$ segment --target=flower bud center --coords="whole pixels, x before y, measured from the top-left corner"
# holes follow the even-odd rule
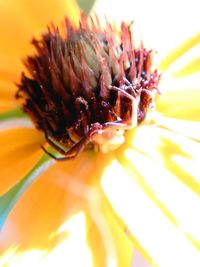
[[[148,51],[142,46],[135,50],[132,38],[130,27],[122,23],[120,33],[115,33],[108,22],[106,29],[101,29],[98,21],[94,22],[91,18],[90,24],[83,15],[82,15],[79,27],[74,27],[66,18],[64,27],[65,37],[62,36],[57,28],[49,29],[47,33],[43,34],[40,40],[33,39],[32,43],[36,49],[36,54],[27,58],[25,62],[29,75],[22,74],[21,81],[17,94],[17,98],[22,98],[24,111],[29,114],[38,129],[44,132],[47,142],[68,159],[76,156],[86,147],[96,147],[103,152],[115,149],[123,143],[124,139],[123,134],[125,130],[131,129],[145,119],[147,112],[152,106],[156,95],[159,76],[156,70],[152,70],[152,51]]]

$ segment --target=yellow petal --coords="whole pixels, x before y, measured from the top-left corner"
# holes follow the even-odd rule
[[[0,33],[1,37],[0,54],[4,55],[13,56],[19,60],[28,52],[30,51],[29,42],[31,37],[36,34],[40,33],[46,29],[47,24],[53,22],[57,24],[60,24],[66,14],[71,20],[77,21],[79,13],[77,5],[75,1],[64,1],[60,0],[56,1],[55,0],[45,1],[35,1],[29,0],[28,2],[25,0],[13,1],[15,0],[10,0],[6,1],[0,1]]]
[[[1,82],[0,87],[0,95],[2,94],[2,90],[4,91],[8,89],[12,92],[17,91],[14,83],[19,82],[20,73],[22,72],[23,68],[21,61],[29,54],[34,51],[30,43],[32,37],[45,31],[47,24],[54,22],[59,25],[66,14],[74,22],[78,20],[79,14],[79,10],[75,0],[68,0],[66,1],[62,0],[38,1],[28,0],[30,1],[22,0],[17,1],[13,0],[9,0],[7,1],[0,1],[0,34],[1,38],[0,49],[0,78]],[[2,108],[5,112],[9,108],[14,108],[16,104],[15,105],[13,94],[9,104],[5,98],[6,103]]]
[[[200,205],[200,197],[198,196],[187,186],[180,181],[179,178],[173,175],[166,171],[165,166],[159,164],[149,158],[139,154],[131,151],[129,157],[129,162],[131,165],[131,157],[135,157],[134,163],[134,167],[141,175],[144,189],[145,191],[145,185],[148,189],[153,192],[154,197],[158,199],[156,203],[160,205],[164,211],[165,215],[171,220],[176,223],[181,230],[182,231],[192,237],[196,242],[196,243],[200,244],[199,217],[197,216]],[[182,159],[177,156],[173,158],[175,162],[177,162],[176,158]],[[145,163],[142,165],[146,167],[141,168],[141,162]],[[187,164],[186,160],[182,163]],[[198,192],[200,196],[200,189]]]
[[[4,231],[7,232],[7,227],[9,227],[9,221],[15,221],[15,232],[13,228],[13,234],[7,238],[7,242],[15,243],[23,247],[27,248],[26,246],[32,247],[37,246],[45,246],[49,238],[49,234],[54,232],[61,224],[61,219],[67,214],[71,215],[75,212],[72,204],[76,202],[76,194],[71,193],[71,195],[66,194],[66,189],[69,183],[74,181],[74,172],[77,173],[74,162],[67,162],[64,164],[59,164],[59,163],[52,167],[39,178],[35,182],[26,192],[17,204],[10,216],[5,226]],[[90,169],[87,163],[84,166],[82,161],[78,161],[81,162],[76,166],[86,173],[82,178],[86,180]],[[29,224],[26,223],[28,217],[31,219]],[[83,202],[78,204],[82,206]],[[74,187],[73,183],[70,187]]]
[[[115,250],[116,248],[115,256],[117,260],[118,266],[130,267],[134,249],[134,246],[127,236],[128,234],[126,230],[128,230],[126,228],[122,229],[118,221],[110,210],[110,204],[108,207],[107,202],[104,205],[103,209],[103,213],[105,214],[109,224],[113,240],[115,244]]]
[[[139,181],[144,190],[146,189],[151,196],[156,202],[159,207],[164,210],[168,217],[173,221],[194,241],[198,248],[200,248],[200,236],[198,216],[198,210],[200,206],[200,177],[199,173],[200,155],[200,147],[199,143],[174,132],[156,127],[151,127],[145,126],[139,128],[136,132],[132,145],[141,153],[146,155],[147,157],[141,155],[137,152],[131,152],[132,156],[129,159],[129,164],[124,160],[124,166],[128,165],[133,170],[140,174]],[[146,162],[145,164],[146,168],[141,168],[141,162]],[[173,130],[173,124],[170,126],[170,119],[168,119],[168,124]],[[134,158],[134,166],[131,159],[131,158]],[[186,121],[185,128],[189,126]],[[150,165],[146,165],[148,161]],[[190,126],[192,127],[192,122]]]
[[[7,251],[1,253],[1,263],[5,265],[2,266],[10,266],[20,267],[29,265],[30,266],[37,266],[41,267],[48,266],[56,266],[59,261],[59,266],[63,267],[68,265],[76,267],[80,266],[89,267],[93,267],[92,261],[92,257],[86,242],[85,243],[86,235],[86,217],[83,212],[79,212],[73,216],[68,221],[63,223],[57,230],[55,234],[52,234],[49,238],[49,243],[57,244],[55,247],[53,244],[51,250],[47,249],[39,249],[38,247],[34,247],[27,250],[21,250],[13,244]],[[78,250],[78,256],[76,255]]]
[[[170,129],[172,131],[191,138],[192,139],[199,141],[200,141],[200,124],[199,120],[198,122],[193,121],[176,119],[168,117],[163,116],[159,114],[158,113],[155,117],[155,120],[156,124],[164,128]]]
[[[0,102],[0,112],[5,112],[13,109],[16,108],[16,105],[15,101],[11,101],[12,97],[11,99],[1,99]]]
[[[16,108],[17,104],[17,102],[14,98],[14,97],[16,90],[16,89],[13,83],[8,81],[2,80],[0,78],[0,112],[5,112],[10,110]],[[4,76],[5,76],[5,72],[4,74],[2,74]],[[0,77],[1,75],[0,73]]]
[[[132,146],[142,153],[143,153],[163,166],[175,176],[188,186],[193,191],[200,195],[200,178],[198,170],[198,167],[200,163],[200,146],[199,142],[197,142],[180,134],[164,129],[158,127],[142,126],[144,127],[139,127],[135,133],[134,138],[132,142]],[[182,159],[184,163],[180,164],[180,159]],[[189,168],[189,166],[193,166],[193,168]],[[186,162],[188,164],[183,164]],[[151,173],[148,174],[151,175]]]
[[[110,207],[103,202],[104,203],[98,203],[104,206],[102,208],[98,205],[94,206],[96,201],[95,198],[90,200],[94,202],[90,206],[90,210],[92,211],[93,217],[92,215],[93,220],[88,223],[88,234],[87,241],[90,247],[96,250],[94,254],[94,266],[96,267],[107,266],[111,265],[112,266],[121,266],[130,267],[133,253],[133,245],[131,241],[127,237],[125,230],[123,231],[118,223],[118,221],[113,217],[113,213],[110,212]]]
[[[0,196],[7,191],[19,181],[34,165],[39,159],[43,153],[40,146],[44,141],[40,133],[34,129],[25,128],[16,129],[8,130],[0,132],[0,166],[1,170],[0,175]]]
[[[91,266],[95,267],[106,266],[119,266],[117,262],[122,262],[124,254],[127,258],[124,260],[125,266],[129,267],[132,254],[133,246],[112,218],[99,190],[94,184],[93,176],[95,172],[95,163],[96,159],[93,153],[84,152],[80,157],[74,160],[63,163],[58,163],[40,176],[21,198],[7,220],[0,237],[0,249],[3,259],[10,255],[8,262],[13,264],[18,256],[22,263],[25,258],[34,253],[40,256],[37,262],[38,266],[45,263],[62,257],[63,262],[72,266]],[[69,247],[70,254],[65,250]],[[77,260],[77,251],[79,251],[78,256]],[[79,262],[82,258],[82,263]]]
[[[174,75],[176,77],[180,77],[192,74],[193,73],[199,71],[200,67],[200,57],[192,59],[187,64],[183,65],[181,69],[177,71]]]
[[[113,0],[108,1],[104,0],[98,0],[94,6],[93,11],[100,15],[100,19],[104,20],[104,14],[112,21],[116,22],[118,24],[123,20],[129,22],[133,21],[140,34],[145,46],[152,48],[158,51],[158,58],[161,59],[166,58],[170,51],[179,45],[190,36],[194,36],[199,30],[199,21],[198,4],[196,0],[187,1],[175,0],[177,1],[170,0],[166,2],[155,0],[148,1],[146,0],[124,0],[122,4]],[[113,6],[115,11],[113,13]],[[169,61],[174,57],[173,55]]]
[[[186,38],[176,46],[172,47],[171,52],[170,50],[163,59],[159,62],[159,66],[162,71],[166,71],[168,67],[183,55],[189,51],[191,51],[193,47],[199,45],[200,41],[200,32],[196,32],[192,37],[191,33],[186,36]],[[194,50],[193,56],[191,52],[191,54],[189,54],[190,61],[192,57],[197,58],[195,57],[199,56],[199,47],[197,51],[197,49]],[[183,63],[184,62],[180,63],[183,64]],[[196,66],[199,67],[199,65]]]
[[[144,255],[156,266],[188,266],[192,263],[192,266],[198,266],[200,263],[200,256],[198,250],[186,236],[182,229],[183,225],[178,228],[171,219],[166,211],[160,207],[155,199],[158,195],[154,196],[150,191],[145,184],[146,180],[142,183],[139,182],[140,176],[139,172],[147,174],[144,179],[152,178],[154,186],[156,182],[162,186],[162,178],[167,182],[167,178],[171,177],[169,182],[173,181],[172,177],[163,167],[161,172],[161,168],[155,168],[152,164],[153,171],[151,176],[148,159],[141,154],[131,149],[127,149],[124,155],[121,155],[120,163],[116,160],[113,161],[104,172],[102,179],[101,185],[117,216],[122,220],[129,230],[134,240],[136,245],[143,255]],[[178,191],[174,191],[174,187],[172,187],[173,198],[177,197]],[[131,168],[123,165],[126,160],[131,163]],[[185,206],[183,205],[180,213],[176,210],[177,218],[183,211]],[[188,229],[192,232],[191,224]],[[190,216],[187,209],[186,215]],[[170,193],[170,188],[166,191]],[[190,201],[187,208],[191,205]],[[157,170],[157,176],[154,175]],[[176,184],[176,178],[173,183]],[[169,193],[169,203],[170,201],[170,195]],[[185,200],[185,204],[187,205],[187,201]],[[163,197],[166,197],[166,192]],[[113,183],[115,186],[113,189]],[[196,215],[192,213],[194,217]],[[174,200],[171,204],[173,205]]]
[[[197,73],[181,78],[173,78],[170,76],[166,76],[161,80],[160,87],[162,94],[158,98],[156,102],[156,109],[163,114],[169,117],[172,117],[180,119],[195,121],[200,121],[200,107],[199,103],[200,97],[199,72],[198,71]]]
[[[199,43],[191,49],[187,51],[172,64],[168,70],[168,72],[170,72],[172,76],[176,78],[180,78],[186,76],[191,75],[195,73],[200,71],[200,36],[199,38]]]

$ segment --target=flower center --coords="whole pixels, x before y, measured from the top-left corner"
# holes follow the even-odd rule
[[[148,110],[152,108],[157,90],[159,76],[156,70],[152,70],[152,51],[148,51],[142,46],[136,49],[132,41],[130,26],[122,23],[120,32],[116,34],[108,22],[106,29],[101,29],[98,21],[87,22],[83,14],[78,28],[74,26],[65,18],[64,35],[60,34],[59,30],[54,27],[48,29],[47,33],[43,34],[40,40],[33,39],[32,43],[36,50],[36,54],[27,58],[25,62],[29,75],[22,74],[17,96],[23,100],[23,110],[31,117],[37,128],[44,132],[47,142],[58,151],[65,155],[64,159],[69,159],[75,157],[86,147],[97,148],[105,153],[116,148],[124,142],[124,131],[132,128],[145,119]]]

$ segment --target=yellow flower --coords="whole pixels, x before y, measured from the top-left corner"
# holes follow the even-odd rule
[[[130,266],[135,247],[154,266],[200,266],[200,233],[199,229],[200,193],[200,178],[198,168],[200,161],[200,133],[200,112],[199,103],[200,95],[198,77],[200,68],[198,64],[197,53],[199,38],[199,33],[184,42],[160,61],[160,65],[165,71],[160,86],[164,94],[158,99],[157,106],[158,113],[141,126],[127,133],[125,143],[117,150],[105,154],[85,151],[77,158],[71,161],[59,162],[48,161],[39,146],[44,143],[43,135],[33,128],[26,118],[14,119],[10,111],[17,107],[13,96],[17,90],[13,83],[19,81],[20,73],[24,70],[20,60],[32,52],[28,40],[34,35],[38,35],[51,20],[58,24],[66,13],[76,23],[79,16],[79,11],[74,1],[29,1],[28,5],[24,0],[10,0],[6,2],[0,1],[0,90],[2,119],[11,117],[1,123],[0,142],[1,146],[0,155],[0,195],[0,223],[5,221],[0,234],[0,266],[55,266],[59,262],[59,266]],[[161,54],[166,56],[166,50],[160,45]],[[170,38],[170,32],[165,34]]]

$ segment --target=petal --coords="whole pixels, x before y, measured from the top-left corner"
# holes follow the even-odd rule
[[[200,236],[199,225],[200,221],[197,215],[199,211],[200,203],[200,197],[195,194],[190,188],[180,181],[181,177],[177,177],[173,175],[169,172],[161,165],[147,157],[131,151],[128,157],[129,157],[129,163],[132,156],[138,159],[134,161],[134,166],[142,177],[143,187],[148,193],[150,196],[150,191],[155,199],[154,200],[160,207],[164,212],[167,217],[179,227],[181,231],[190,236],[194,240],[196,241],[196,244],[200,244]],[[146,162],[143,164],[143,168],[141,168],[141,162]],[[177,162],[176,157],[173,161]],[[183,164],[187,164],[187,161],[183,163]],[[200,194],[200,189],[197,193]],[[151,171],[149,173],[149,167]]]
[[[196,58],[189,60],[191,61],[186,64],[181,67],[183,68],[181,68],[174,73],[175,78],[176,77],[180,77],[189,75],[194,73],[195,72],[199,71],[200,67],[200,57],[194,57]]]
[[[19,64],[14,64],[15,60],[11,57],[6,57],[5,55],[1,56],[1,45],[0,47],[0,97],[0,112],[5,112],[9,110],[13,109],[16,107],[17,103],[14,96],[16,92],[17,89],[14,83],[19,79],[17,78],[19,78],[17,74],[19,74],[20,68]]]
[[[172,48],[166,55],[159,63],[159,66],[162,71],[166,71],[172,63],[176,65],[177,63],[175,62],[180,61],[179,66],[180,66],[186,63],[183,61],[190,61],[191,59],[195,59],[200,56],[199,52],[200,36],[200,32],[197,32],[193,35],[191,35],[191,33],[181,42]],[[199,68],[199,65],[195,66]],[[181,57],[181,61],[180,59]]]
[[[118,25],[123,20],[129,23],[129,22],[133,21],[139,31],[140,37],[141,35],[145,46],[157,50],[159,59],[165,58],[172,49],[180,44],[189,37],[199,32],[199,24],[198,1],[194,0],[188,1],[175,0],[177,1],[170,0],[166,2],[155,0],[150,1],[144,0],[137,1],[135,0],[124,0],[122,4],[113,0],[108,1],[104,0],[99,0],[94,7],[93,11],[100,15],[100,17],[103,21],[105,14],[108,19],[117,23]],[[112,11],[114,7],[115,12]]]
[[[12,95],[11,98],[7,99],[6,98],[2,98],[0,101],[0,113],[8,111],[16,108],[16,104],[15,101],[12,101],[13,97]]]
[[[113,214],[110,210],[110,205],[107,204],[107,201],[104,200],[104,205],[103,212],[105,215],[109,225],[112,235],[113,241],[115,245],[115,251],[116,249],[115,255],[118,265],[115,266],[123,266],[130,267],[133,253],[133,248],[134,248],[133,244],[127,237],[126,229],[121,228],[120,225],[116,219],[113,215]]]
[[[33,52],[32,46],[29,44],[32,37],[46,30],[47,24],[53,22],[59,25],[66,14],[72,21],[77,21],[79,14],[79,10],[75,0],[68,0],[66,1],[62,0],[38,1],[28,0],[30,1],[22,0],[17,1],[13,0],[9,0],[7,1],[0,1],[0,34],[1,38],[0,51],[0,95],[7,90],[9,90],[12,98],[9,103],[6,97],[4,107],[0,109],[8,110],[10,108],[14,108],[16,104],[13,97],[16,88],[14,84],[19,81],[19,76],[23,69],[21,60],[28,54]]]
[[[198,73],[184,77],[179,79],[173,78],[168,76],[164,78],[160,85],[161,91],[163,92],[161,96],[157,99],[156,104],[156,109],[162,113],[166,116],[181,119],[195,121],[200,121],[200,107],[199,102],[200,98],[199,71]]]
[[[199,142],[197,142],[180,134],[175,133],[175,132],[157,127],[144,126],[138,128],[132,140],[132,146],[142,153],[143,153],[163,166],[193,191],[200,195],[200,178],[198,170],[200,162],[200,146]],[[178,163],[177,159],[182,159],[183,160],[183,164]],[[186,166],[184,162],[188,162]],[[193,166],[193,168],[189,168],[189,166]]]
[[[7,242],[19,244],[23,248],[27,248],[26,246],[34,247],[34,246],[38,247],[45,246],[50,234],[54,232],[61,224],[61,219],[65,216],[70,216],[74,214],[76,210],[76,193],[67,194],[66,189],[69,183],[74,181],[74,174],[80,171],[83,172],[82,180],[88,177],[84,175],[84,171],[88,174],[91,167],[86,164],[84,165],[79,159],[79,165],[77,164],[76,170],[75,167],[74,161],[59,164],[59,163],[52,167],[37,180],[25,193],[17,204],[6,223],[4,231],[7,232],[6,228],[9,227],[10,222],[15,221],[14,228],[12,234],[7,240]],[[79,206],[84,207],[84,202],[78,204],[77,210]],[[27,218],[31,218],[30,223],[27,225]],[[71,184],[72,189],[76,190],[75,185]]]
[[[5,253],[1,254],[1,262],[6,264],[6,266],[33,266],[56,266],[59,261],[59,266],[63,267],[66,266],[71,265],[75,267],[81,266],[85,266],[92,267],[92,257],[86,242],[85,243],[86,235],[86,217],[83,212],[79,212],[79,213],[75,215],[66,222],[61,225],[57,230],[55,234],[53,233],[49,238],[52,245],[52,249],[40,249],[36,247],[31,248],[27,250],[20,250],[14,245],[8,249]],[[55,246],[56,242],[58,244]]]
[[[156,124],[164,128],[166,128],[174,132],[188,137],[197,141],[200,141],[200,122],[191,121],[187,120],[182,120],[166,117],[159,114],[155,117]]]
[[[10,251],[10,263],[15,262],[16,258],[20,258],[21,263],[35,250],[39,256],[35,255],[35,259],[38,265],[53,261],[62,258],[63,266],[70,263],[74,266],[109,266],[107,262],[112,262],[114,266],[118,266],[118,252],[121,259],[124,251],[127,257],[125,266],[130,266],[132,252],[133,246],[118,226],[111,216],[107,207],[97,186],[95,186],[93,176],[95,172],[95,167],[96,157],[94,153],[84,152],[80,157],[74,160],[56,164],[43,174],[39,178],[27,191],[22,197],[10,215],[1,234],[0,241],[0,249],[3,253],[3,259],[9,256]],[[116,242],[121,244],[116,247]],[[119,248],[122,248],[120,253]],[[27,224],[27,217],[29,221]],[[77,250],[79,256],[77,257]]]
[[[0,155],[0,166],[1,170],[0,175],[0,196],[7,191],[19,181],[34,165],[38,161],[41,156],[43,152],[40,148],[40,146],[44,141],[40,133],[34,129],[24,128],[9,130],[0,132],[0,148],[1,146]],[[12,164],[12,168],[8,167]]]
[[[28,42],[32,36],[45,30],[47,25],[52,22],[59,24],[65,15],[69,16],[69,18],[75,21],[78,19],[79,12],[78,7],[75,1],[52,0],[48,1],[35,1],[29,0],[28,2],[25,0],[13,1],[15,0],[10,0],[6,1],[0,1],[0,32],[1,38],[0,53],[1,55],[14,56],[14,60],[20,60],[23,55],[30,51],[29,43]],[[13,47],[13,40],[16,43]],[[9,62],[6,61],[8,65]],[[16,71],[15,69],[12,71]]]
[[[152,183],[146,184],[146,179],[151,178],[154,186],[156,182],[162,185],[163,178],[167,183],[167,179],[170,178],[170,183],[175,184],[176,180],[173,182],[173,177],[163,168],[155,168],[159,166],[152,165],[153,171],[151,175],[151,171],[148,158],[132,149],[127,149],[124,155],[121,154],[120,163],[115,159],[108,167],[103,174],[101,185],[116,214],[127,227],[137,247],[140,251],[153,265],[162,267],[173,266],[197,266],[200,264],[200,259],[199,252],[191,241],[187,238],[182,230],[182,224],[179,229],[174,221],[169,216],[168,211],[161,207],[158,203],[158,195],[152,193],[151,188],[148,187]],[[173,186],[173,197],[177,197],[179,191],[175,191]],[[184,204],[180,213],[182,212],[185,206]],[[111,190],[113,184],[116,186]],[[167,191],[170,193],[170,187]],[[143,178],[144,173],[147,175]],[[176,214],[178,218],[178,210]],[[174,201],[170,203],[173,205]],[[191,231],[191,224],[189,228]],[[186,204],[187,200],[183,203]],[[180,190],[182,189],[180,184]],[[155,172],[157,173],[155,177]]]
[[[102,203],[102,210],[104,215],[105,215],[111,230],[112,234],[113,241],[115,245],[115,257],[117,260],[117,265],[115,266],[125,266],[130,267],[131,265],[132,256],[133,252],[133,243],[127,237],[127,228],[122,226],[120,221],[114,216],[110,206],[110,203],[105,199],[104,194],[100,193],[103,200]],[[111,152],[106,154],[98,153],[96,168],[95,168],[97,175],[94,176],[98,178],[96,181],[97,182],[96,187],[97,185],[99,189],[99,181],[101,181],[103,172],[110,164],[116,156],[116,154]],[[110,189],[112,191],[114,187],[115,189],[115,185],[114,183]],[[106,243],[108,238],[105,237]],[[114,266],[114,260],[113,262],[111,261]],[[110,262],[111,266],[113,265]],[[94,178],[93,176],[93,180],[94,182]]]
[[[106,204],[103,197],[103,201],[99,202],[99,204],[103,205],[102,209],[97,208],[94,203],[92,208],[93,220],[88,226],[88,243],[96,252],[94,256],[95,262],[95,267],[107,266],[111,265],[112,266],[123,266],[130,267],[132,258],[133,250],[133,246],[132,242],[128,239],[126,235],[125,230],[121,229],[120,225],[118,224],[118,220],[114,217],[112,212],[110,212],[110,207]],[[95,203],[97,201],[94,199],[90,199]],[[96,247],[98,242],[98,249]]]
[[[150,195],[157,199],[156,201],[160,208],[164,210],[167,216],[179,226],[181,230],[200,246],[200,236],[198,216],[198,210],[200,206],[200,177],[199,173],[200,155],[200,144],[190,139],[165,129],[160,129],[157,127],[145,127],[140,127],[136,133],[134,138],[133,145],[139,152],[144,154],[143,156],[136,152],[129,152],[132,158],[134,158],[134,168],[129,155],[129,169],[136,169],[141,176],[139,181],[144,190],[146,189]]]

